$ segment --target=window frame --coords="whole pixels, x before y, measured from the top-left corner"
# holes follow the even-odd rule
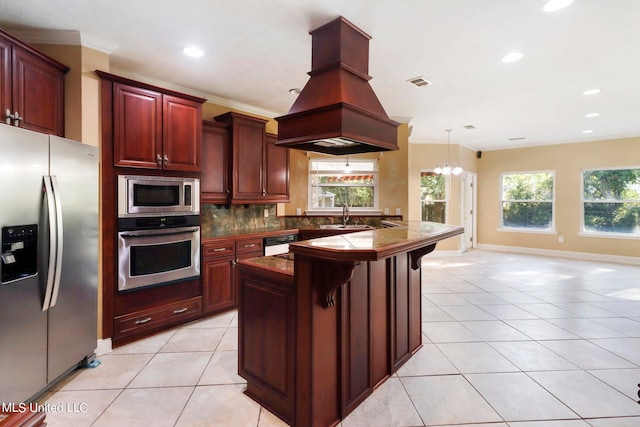
[[[349,207],[350,214],[358,213],[367,214],[379,214],[379,159],[371,158],[358,159],[356,158],[348,158],[349,165],[352,167],[353,172],[347,173],[340,171],[330,171],[337,176],[342,175],[347,175],[353,173],[357,173],[358,169],[354,165],[365,163],[373,165],[373,171],[365,171],[373,176],[373,207]],[[342,214],[343,207],[312,207],[313,200],[312,193],[313,195],[312,175],[316,172],[313,168],[314,162],[325,163],[331,163],[342,162],[343,158],[332,158],[310,157],[308,163],[308,180],[307,187],[308,191],[307,208],[305,214],[310,215]],[[345,157],[344,161],[346,164],[347,160]]]
[[[542,169],[544,170],[510,171],[505,171],[500,173],[499,186],[499,204],[498,208],[499,222],[498,231],[518,232],[522,233],[543,234],[557,234],[556,225],[556,175],[554,170]],[[503,197],[504,191],[503,185],[505,175],[527,175],[540,174],[543,173],[547,173],[551,174],[553,187],[552,196],[551,200],[521,200],[520,202],[551,202],[551,225],[547,228],[537,228],[517,227],[504,225],[503,205],[505,201]],[[507,201],[518,202],[518,200],[505,200]]]
[[[422,173],[432,173],[436,176],[443,176],[445,180],[445,198],[443,201],[445,204],[444,222],[445,224],[449,222],[450,192],[451,176],[440,175],[435,173],[434,169],[420,169],[420,177],[422,176]],[[420,197],[420,219],[422,220],[423,199]],[[422,183],[420,178],[420,190],[422,189]],[[434,202],[438,202],[442,200],[434,200]]]
[[[618,232],[598,231],[590,231],[586,230],[585,221],[585,203],[587,203],[584,197],[584,175],[586,172],[620,170],[640,170],[640,166],[626,166],[622,167],[611,167],[589,168],[581,169],[580,174],[580,229],[578,236],[586,237],[609,238],[635,240],[640,240],[640,233],[635,234]],[[626,199],[613,201],[609,200],[599,201],[587,201],[590,203],[613,203],[636,202],[640,202],[640,199],[636,200],[628,200]]]

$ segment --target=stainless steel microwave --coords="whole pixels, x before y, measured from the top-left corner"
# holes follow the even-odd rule
[[[191,215],[199,215],[200,211],[200,181],[196,178],[166,177],[154,176],[141,176],[119,175],[118,180],[118,218],[142,216]]]

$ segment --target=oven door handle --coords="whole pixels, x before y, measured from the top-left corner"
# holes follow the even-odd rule
[[[187,230],[172,232],[152,234],[147,233],[141,234],[143,233],[120,233],[120,236],[124,238],[138,238],[149,237],[164,236],[184,234],[188,234],[193,233],[198,231],[198,228],[191,228]]]

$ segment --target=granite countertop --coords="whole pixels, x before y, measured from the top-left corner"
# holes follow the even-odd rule
[[[281,256],[267,256],[237,261],[238,263],[262,269],[289,276],[294,276],[294,265],[293,256],[289,254],[285,254]]]
[[[464,227],[437,223],[414,221],[406,221],[400,226],[356,232],[291,243],[289,248],[292,253],[333,260],[344,261],[370,261],[382,259],[398,253],[410,251],[434,244],[441,240],[464,233]]]

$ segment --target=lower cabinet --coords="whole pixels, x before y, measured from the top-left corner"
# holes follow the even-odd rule
[[[114,332],[116,337],[123,340],[130,336],[135,337],[156,331],[185,322],[201,315],[202,311],[202,301],[201,297],[195,297],[189,299],[158,306],[119,316],[114,317]]]
[[[247,238],[235,240],[227,240],[214,243],[205,243],[202,247],[202,285],[203,313],[209,314],[237,308],[237,287],[236,262],[241,259],[259,257],[263,255],[263,238]]]

